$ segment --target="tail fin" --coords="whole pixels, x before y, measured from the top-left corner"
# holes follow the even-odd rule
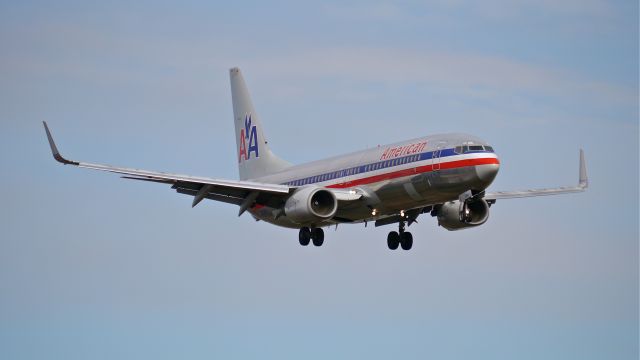
[[[280,171],[292,165],[274,155],[270,150],[263,129],[260,119],[255,110],[251,101],[247,87],[239,68],[232,68],[230,71],[230,77],[232,96],[235,129],[238,153],[238,159],[239,175],[241,180],[254,179]]]

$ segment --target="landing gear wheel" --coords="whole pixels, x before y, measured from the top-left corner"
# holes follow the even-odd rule
[[[319,228],[313,228],[311,231],[311,236],[314,246],[318,246],[318,247],[322,245],[324,241],[324,233],[323,229]]]
[[[309,228],[308,227],[304,227],[300,229],[299,234],[299,241],[300,245],[304,246],[308,245],[311,239],[311,232]]]
[[[409,250],[412,248],[413,240],[412,234],[409,232],[404,232],[400,234],[400,244],[403,250]]]
[[[387,242],[389,249],[393,250],[397,249],[400,243],[400,235],[395,231],[390,231],[387,237]]]

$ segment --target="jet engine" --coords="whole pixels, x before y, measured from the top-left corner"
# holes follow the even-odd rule
[[[336,214],[338,203],[336,197],[331,191],[320,187],[310,186],[297,189],[286,201],[284,207],[284,213],[292,221],[302,225],[314,224],[331,218]]]
[[[437,217],[439,225],[450,231],[472,227],[484,224],[487,220],[489,216],[489,204],[483,199],[463,202],[458,200],[445,203],[441,205],[436,209],[435,214]]]

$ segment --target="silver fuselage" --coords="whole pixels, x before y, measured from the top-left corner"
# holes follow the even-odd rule
[[[307,186],[354,189],[367,195],[367,201],[350,203],[340,206],[335,218],[314,226],[324,226],[340,222],[359,222],[376,220],[405,211],[424,208],[433,205],[455,200],[463,193],[470,190],[475,192],[483,191],[492,183],[499,169],[499,159],[487,143],[476,137],[463,134],[443,134],[429,136],[377,147],[345,155],[290,167],[283,171],[255,179],[257,182],[282,184],[300,187]],[[286,217],[278,217],[278,209],[257,204],[249,210],[254,217],[280,226],[297,228],[301,225],[292,222]]]

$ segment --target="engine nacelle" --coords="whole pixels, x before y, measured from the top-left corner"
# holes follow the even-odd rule
[[[284,207],[284,214],[292,221],[301,225],[314,224],[332,218],[335,214],[337,210],[338,204],[336,197],[331,191],[320,187],[309,186],[298,189],[286,200]]]
[[[464,203],[457,200],[443,204],[437,209],[436,213],[439,225],[450,231],[472,227],[484,224],[487,220],[489,216],[489,205],[484,199],[480,199]]]

